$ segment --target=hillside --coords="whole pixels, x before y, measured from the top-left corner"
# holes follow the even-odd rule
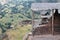
[[[7,34],[9,35],[7,36],[11,35],[11,36],[13,39],[11,40],[15,40],[15,39],[18,40],[22,40],[22,36],[23,37],[25,33],[30,32],[31,26],[32,28],[31,24],[27,25],[22,24],[24,25],[21,27],[21,25],[19,23],[22,21],[27,20],[31,20],[32,19],[32,15],[31,4],[35,2],[40,2],[38,3],[45,2],[52,2],[50,3],[55,2],[60,2],[59,0],[9,0],[3,1],[5,0],[2,1],[0,0],[0,34],[6,33]],[[40,11],[36,11],[38,12],[34,12],[35,18],[36,19],[38,19],[40,15]],[[6,2],[6,3],[5,4],[5,2]],[[10,33],[11,33],[12,34],[10,34]],[[19,35],[20,35],[20,36],[19,37]]]

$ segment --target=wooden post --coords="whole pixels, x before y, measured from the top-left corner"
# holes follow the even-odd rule
[[[41,20],[42,20],[41,16],[41,12],[43,11],[39,10],[39,15],[40,13],[39,17],[39,21],[40,23],[39,24],[41,24]],[[40,26],[41,25],[39,25],[39,26]]]
[[[32,10],[32,29],[34,25],[34,12]]]
[[[53,11],[55,10],[52,9],[52,35],[54,35],[54,14],[53,16],[54,12]]]
[[[34,37],[34,31],[33,33],[34,29],[34,11],[32,11],[32,33]]]

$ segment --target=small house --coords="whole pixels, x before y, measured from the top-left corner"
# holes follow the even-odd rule
[[[32,11],[32,34],[35,35],[44,35],[48,34],[55,35],[60,35],[60,20],[59,22],[60,18],[60,10],[59,12],[60,8],[60,3],[32,3],[31,7]],[[37,19],[34,19],[34,12],[36,11],[40,11],[40,18],[41,20],[38,19],[37,23],[35,20]],[[47,14],[48,14],[48,15],[47,16]]]

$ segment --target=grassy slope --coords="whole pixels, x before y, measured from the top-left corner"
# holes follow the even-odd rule
[[[9,30],[6,32],[8,35],[10,39],[11,40],[22,40],[24,35],[30,31],[29,29],[31,29],[31,25],[26,25],[23,27],[18,26],[15,30]]]
[[[31,29],[31,25],[27,25],[23,27],[19,26],[19,22],[22,20],[30,19],[25,16],[19,13],[15,14],[12,14],[14,15],[8,14],[6,14],[5,17],[4,16],[1,20],[0,18],[0,22],[4,24],[8,22],[14,23],[12,24],[17,28],[14,30],[11,29],[6,32],[8,35],[10,39],[11,40],[22,40],[23,36],[28,32],[31,31],[28,29]],[[13,16],[13,18],[9,18],[11,17],[9,16]],[[20,16],[24,17],[22,18],[18,16]],[[14,21],[11,20],[13,19]],[[17,26],[16,27],[16,25],[17,25]]]

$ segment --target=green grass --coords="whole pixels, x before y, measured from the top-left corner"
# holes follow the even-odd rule
[[[22,27],[18,25],[15,30],[9,30],[5,33],[7,33],[10,38],[11,36],[10,40],[22,40],[25,34],[29,32],[30,32],[31,26],[32,25],[26,25]]]

